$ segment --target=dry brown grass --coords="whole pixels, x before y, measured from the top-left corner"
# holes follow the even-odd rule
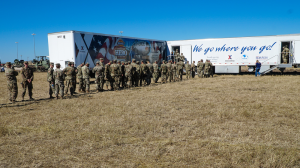
[[[14,104],[9,104],[7,96],[6,81],[3,73],[1,73],[0,124],[0,167],[300,167],[300,126],[299,99],[300,87],[299,76],[268,76],[257,78],[252,75],[235,76],[231,75],[222,75],[207,79],[198,79],[162,85],[158,84],[147,87],[119,91],[76,95],[75,97],[62,100],[48,100],[48,87],[45,73],[35,73],[34,90],[34,102],[27,101]],[[22,91],[19,85],[19,98]],[[90,85],[93,90],[96,85]]]

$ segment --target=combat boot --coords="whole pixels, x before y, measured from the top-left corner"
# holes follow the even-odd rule
[[[51,94],[50,97],[50,99],[53,99],[54,98]]]
[[[57,95],[55,99],[56,99],[57,101],[58,97]]]
[[[87,93],[89,93],[88,89],[86,92]]]
[[[22,98],[22,101],[24,101],[24,95]]]
[[[31,96],[29,100],[33,101],[34,100]]]

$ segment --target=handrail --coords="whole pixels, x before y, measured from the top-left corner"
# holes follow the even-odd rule
[[[268,59],[261,63],[262,64],[266,62],[267,61],[268,61],[276,56],[277,56],[279,55],[274,55],[274,56]]]

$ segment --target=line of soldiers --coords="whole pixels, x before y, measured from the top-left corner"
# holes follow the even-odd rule
[[[92,70],[95,75],[96,91],[101,93],[104,89],[104,85],[105,83],[107,91],[110,85],[110,90],[119,90],[121,86],[124,88],[143,86],[150,85],[152,76],[155,83],[157,82],[161,73],[161,83],[180,81],[182,80],[183,70],[184,68],[186,72],[186,78],[189,79],[191,75],[193,79],[195,75],[195,61],[190,65],[188,61],[185,65],[182,60],[176,63],[169,60],[168,63],[164,60],[159,69],[159,67],[156,60],[152,65],[148,60],[147,63],[141,60],[141,64],[134,59],[130,62],[122,62],[115,60],[104,65],[104,60],[101,58],[100,60]],[[50,98],[55,98],[52,96],[54,92],[56,100],[58,98],[58,94],[62,98],[70,92],[71,97],[75,93],[76,87],[76,77],[77,77],[79,84],[78,92],[83,93],[90,93],[90,76],[89,63],[81,63],[78,67],[74,67],[74,62],[69,62],[67,67],[61,71],[61,66],[58,62],[54,71],[54,63],[50,63],[50,67],[47,74],[47,80],[49,84],[49,92]],[[7,78],[9,94],[9,100],[14,103],[18,94],[17,81],[16,77],[18,74],[11,66],[11,62],[6,63],[7,68],[5,72]],[[22,77],[22,86],[23,88],[22,99],[23,101],[27,87],[28,89],[30,100],[34,100],[32,97],[32,91],[33,87],[32,83],[33,79],[33,69],[28,66],[28,62],[24,61],[24,66],[21,71]],[[202,60],[197,63],[199,77],[209,77],[212,73],[212,65],[208,59],[204,64]]]

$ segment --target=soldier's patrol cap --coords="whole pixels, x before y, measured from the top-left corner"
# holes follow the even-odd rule
[[[171,60],[168,61],[171,62]]]
[[[134,62],[137,60],[133,59],[131,60]]]
[[[124,63],[124,61],[121,61],[121,63]]]
[[[87,65],[89,65],[88,61],[86,64]]]
[[[53,61],[52,63],[51,61],[50,65],[54,65]]]
[[[128,61],[129,64],[132,62]]]
[[[141,62],[144,62],[142,59]]]
[[[73,63],[69,62],[68,61],[68,65],[71,65]]]
[[[125,65],[128,65],[128,62],[125,62]]]
[[[99,60],[98,62],[97,60],[96,64],[100,64]]]
[[[6,62],[6,65],[11,65],[11,62]]]
[[[83,63],[80,64],[84,65],[84,61]]]
[[[119,60],[116,62],[121,63],[121,61]]]
[[[74,65],[74,62],[71,62],[71,65]]]
[[[105,60],[102,58],[100,58],[100,60]]]
[[[25,61],[24,64],[28,64],[28,61]]]
[[[139,61],[136,61],[137,64],[139,64]]]
[[[112,63],[112,61],[109,61],[109,63]]]
[[[56,63],[55,65],[60,65],[60,63]]]

